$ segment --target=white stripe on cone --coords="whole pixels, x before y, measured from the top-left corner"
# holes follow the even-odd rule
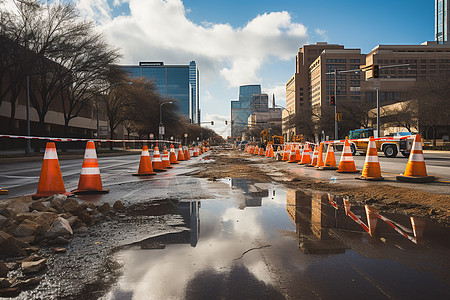
[[[85,154],[84,158],[87,159],[92,159],[97,158],[96,154],[96,150],[94,149],[87,149],[85,150]]]
[[[49,148],[48,150],[47,148],[44,154],[44,159],[58,159],[57,153],[55,148]]]
[[[414,161],[423,162],[424,160],[423,154],[411,153],[409,159],[409,161]]]
[[[145,150],[144,152],[143,150],[141,156],[149,156],[149,154],[148,150]]]
[[[378,160],[378,156],[366,156],[365,162],[379,162]]]
[[[353,161],[353,158],[350,156],[342,156],[340,161]]]
[[[100,174],[99,168],[97,167],[84,167],[83,169],[82,167],[81,175],[96,175]]]

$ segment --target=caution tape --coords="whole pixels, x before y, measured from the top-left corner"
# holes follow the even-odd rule
[[[358,224],[368,233],[370,233],[370,231],[367,225],[364,224],[366,223],[364,223],[355,215],[350,211],[349,210],[348,215],[351,218]]]
[[[413,242],[417,244],[417,239],[414,237],[409,236],[409,235],[404,232],[399,228],[395,225],[387,218],[379,214],[376,216],[385,222],[396,231],[400,234]]]
[[[133,142],[141,142],[160,143],[158,142],[166,143],[170,143],[181,144],[181,142],[172,141],[166,140],[154,140],[156,139],[150,140],[123,140],[101,139],[95,139],[73,138],[63,138],[45,137],[29,136],[7,135],[0,134],[0,138],[26,139],[29,140],[48,140],[58,142],[71,142],[84,141],[105,142],[124,142],[128,143]]]

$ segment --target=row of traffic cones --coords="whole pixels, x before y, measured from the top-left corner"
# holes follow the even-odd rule
[[[356,168],[351,150],[349,141],[345,140],[339,166],[336,166],[336,161],[334,153],[334,146],[329,142],[325,160],[323,160],[324,142],[315,147],[312,159],[311,156],[311,150],[308,143],[306,143],[301,154],[301,144],[285,144],[281,160],[290,163],[296,163],[309,167],[314,167],[320,170],[336,170],[340,173],[360,173]],[[410,182],[431,182],[437,179],[433,176],[428,176],[423,155],[420,135],[416,135],[412,147],[408,162],[404,173],[396,177],[396,180]],[[381,175],[381,170],[375,141],[372,136],[369,140],[365,161],[361,176],[357,179],[375,181],[379,181],[384,179]],[[247,146],[251,155],[255,152],[254,146]],[[274,157],[266,155],[268,157]]]
[[[64,185],[57,154],[56,147],[54,142],[48,142],[46,146],[44,157],[39,180],[37,192],[31,196],[34,199],[51,196],[57,194],[69,195],[76,194],[106,193],[110,190],[103,189],[94,141],[88,141],[87,143],[79,181],[78,188],[70,192],[66,191]],[[178,164],[178,161],[182,161],[190,159],[189,148],[180,146],[177,154],[172,144],[170,148],[170,154],[165,147],[162,157],[157,146],[154,150],[153,161],[150,160],[148,147],[144,145],[141,156],[138,173],[132,174],[139,176],[156,175],[155,171],[160,172],[167,171],[168,168],[172,168],[171,164]],[[195,157],[202,153],[202,149],[196,147],[193,151]],[[209,149],[203,147],[203,153]]]

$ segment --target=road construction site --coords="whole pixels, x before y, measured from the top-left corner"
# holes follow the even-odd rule
[[[49,236],[38,237],[24,249],[26,254],[5,258],[4,262],[11,269],[5,274],[11,284],[9,292],[20,299],[41,298],[96,299],[189,299],[210,298],[233,299],[340,299],[344,297],[369,298],[447,299],[450,294],[449,236],[450,194],[448,168],[450,155],[434,152],[424,154],[428,173],[438,178],[432,183],[420,184],[397,181],[395,176],[404,172],[409,158],[380,158],[382,181],[359,180],[360,174],[339,173],[257,155],[235,149],[216,148],[199,150],[199,155],[173,165],[169,170],[148,176],[132,176],[140,167],[141,154],[100,157],[98,163],[104,190],[109,189],[109,193],[83,194],[57,200],[53,197],[36,200],[22,196],[36,193],[42,161],[2,162],[1,183],[9,189],[9,195],[0,196],[5,212],[14,200],[25,204],[27,209],[35,202],[43,203],[43,210],[69,220],[82,210],[90,216],[81,223],[72,219],[72,233],[59,238],[60,246]],[[65,191],[77,190],[83,158],[59,160]],[[46,267],[33,273],[24,273],[20,264],[33,256],[46,259]],[[8,217],[10,224],[1,228],[13,235],[21,223],[16,215]],[[365,156],[354,156],[356,169],[363,170]],[[55,205],[59,200],[62,207],[54,213]],[[66,209],[70,202],[76,208],[71,211]],[[66,250],[59,252],[54,249],[62,247]],[[337,164],[341,153],[336,152]]]

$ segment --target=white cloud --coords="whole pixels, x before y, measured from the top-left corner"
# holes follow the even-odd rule
[[[286,60],[295,55],[297,48],[307,40],[307,32],[304,25],[292,22],[290,14],[286,11],[265,13],[254,18],[242,27],[234,27],[229,24],[205,23],[197,24],[188,19],[185,15],[190,12],[185,8],[181,0],[129,0],[130,15],[123,15],[116,17],[111,17],[111,9],[108,5],[106,0],[78,0],[76,4],[86,17],[96,20],[101,25],[101,29],[108,35],[112,44],[121,47],[123,54],[123,63],[134,64],[141,60],[162,60],[170,64],[181,63],[185,64],[192,60],[196,60],[202,73],[202,81],[207,82],[219,74],[225,79],[229,86],[233,87],[248,83],[254,83],[261,80],[260,69],[263,64],[273,59]],[[115,1],[116,5],[127,1]]]
[[[324,41],[328,41],[327,31],[325,30],[324,30],[317,28],[316,30],[315,28],[315,33],[319,35]]]
[[[226,138],[231,135],[230,134],[230,117],[229,115],[209,114],[207,112],[203,118],[202,122],[207,122],[214,121],[214,125],[211,125],[207,123],[201,125],[203,126],[211,129],[224,138]],[[225,121],[227,121],[227,124],[225,124]]]
[[[272,107],[272,95],[275,95],[275,99],[276,105],[286,106],[285,105],[286,93],[286,89],[285,85],[277,85],[277,86],[266,88],[262,87],[262,92],[265,93],[269,95],[269,107]]]

